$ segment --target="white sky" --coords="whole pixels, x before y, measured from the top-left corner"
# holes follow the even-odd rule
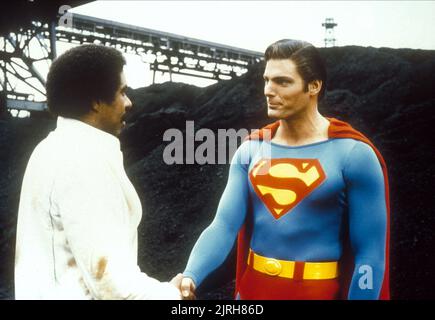
[[[338,25],[334,30],[337,46],[351,45],[381,47],[425,49],[435,49],[435,1],[179,1],[150,1],[97,1],[72,9],[73,12],[144,27],[261,52],[274,41],[285,38],[303,39],[320,47],[324,46],[325,29],[321,26],[325,19],[331,16]],[[152,77],[147,65],[143,64],[138,56],[127,56],[126,74],[130,86],[135,88],[150,84]],[[202,86],[213,82],[194,78],[189,82]],[[168,75],[157,76],[157,82],[168,81]],[[186,80],[182,76],[174,75],[174,81]]]
[[[291,38],[307,40],[317,46],[323,46],[324,29],[321,25],[326,17],[333,17],[338,26],[334,29],[338,46],[351,45],[400,48],[435,49],[435,1],[96,1],[73,9],[74,12],[149,28],[262,52],[270,43],[283,38]]]

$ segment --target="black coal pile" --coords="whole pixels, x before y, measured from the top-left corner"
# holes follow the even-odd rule
[[[381,48],[341,47],[321,50],[328,66],[328,91],[319,108],[323,114],[347,121],[370,138],[382,152],[389,168],[392,219],[391,224],[391,273],[392,295],[394,299],[435,299],[435,277],[433,273],[435,262],[431,254],[435,248],[434,238],[435,216],[431,185],[435,177],[434,146],[430,129],[435,120],[435,51]],[[260,64],[253,67],[242,77],[203,88],[177,83],[166,83],[129,91],[135,107],[128,120],[129,124],[121,137],[127,171],[141,198],[144,209],[144,215],[139,229],[140,241],[139,263],[143,271],[163,281],[184,269],[191,249],[201,232],[212,220],[227,179],[229,164],[187,164],[184,156],[183,163],[168,165],[163,161],[163,153],[170,143],[162,139],[167,129],[179,129],[184,140],[189,137],[185,121],[193,121],[195,131],[206,128],[216,132],[220,129],[258,128],[268,123],[263,88],[262,74],[264,66]],[[21,181],[27,160],[33,148],[55,125],[53,120],[41,119],[8,119],[0,122],[0,226],[0,298],[13,298],[13,262],[16,215]],[[203,299],[230,299],[232,295],[234,270],[234,253],[226,263],[199,289],[198,296]],[[197,140],[196,147],[203,143]]]

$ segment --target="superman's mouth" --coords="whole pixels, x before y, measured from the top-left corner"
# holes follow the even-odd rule
[[[275,105],[269,104],[268,107],[270,109],[278,109],[279,107],[279,105]]]

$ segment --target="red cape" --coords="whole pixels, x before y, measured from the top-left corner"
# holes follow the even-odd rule
[[[363,134],[351,127],[348,123],[332,118],[327,118],[330,122],[328,133],[328,138],[348,138],[361,141],[369,145],[373,149],[377,156],[381,165],[385,182],[385,191],[387,215],[387,228],[385,266],[384,278],[379,298],[382,300],[390,300],[389,279],[389,261],[390,219],[389,187],[386,163],[380,153],[372,143]],[[237,252],[236,285],[235,290],[237,294],[242,276],[248,264],[246,264],[251,234],[250,221],[249,217],[241,229],[238,236]],[[341,272],[340,280],[342,284],[342,298],[346,299],[354,268],[352,255],[349,244],[344,246],[343,258],[340,260]],[[279,121],[277,121],[251,134],[247,139],[252,140],[264,140],[264,129],[270,129],[272,138],[279,127]]]

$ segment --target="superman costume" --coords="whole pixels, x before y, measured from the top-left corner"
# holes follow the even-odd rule
[[[262,129],[239,147],[232,161],[227,185],[220,201],[215,219],[201,235],[192,251],[184,275],[192,278],[197,286],[226,259],[239,232],[236,296],[242,299],[336,299],[340,298],[359,299],[389,299],[388,267],[389,220],[388,185],[385,163],[376,148],[360,133],[346,123],[330,118],[329,140],[296,147],[280,145],[264,138]],[[272,130],[272,137],[279,125],[278,121],[266,128]]]

